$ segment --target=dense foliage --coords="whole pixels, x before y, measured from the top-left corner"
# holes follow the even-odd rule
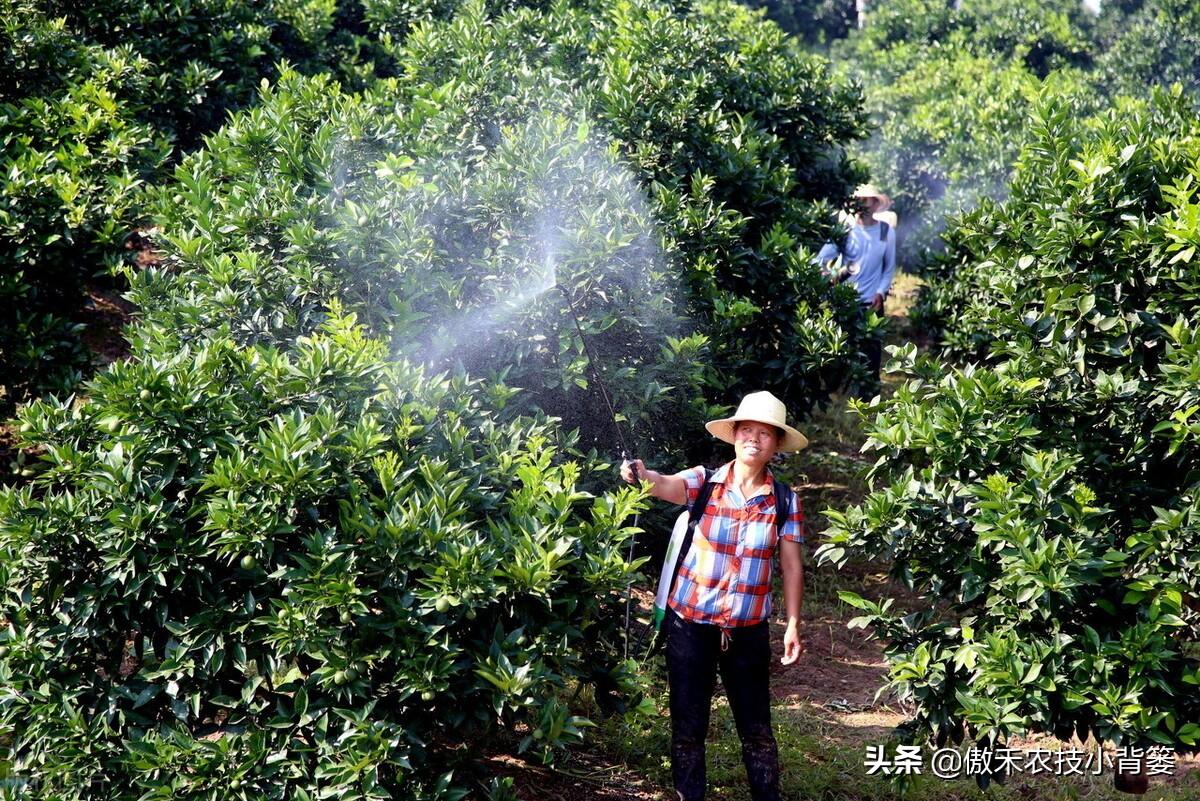
[[[327,246],[303,217],[322,197],[310,185],[319,174],[342,215],[349,201],[334,190],[347,163],[266,155],[268,129],[292,142],[315,137],[327,114],[349,129],[363,122],[361,100],[340,97],[329,81],[294,77],[266,105],[211,141],[231,165],[251,151],[274,179],[268,187],[310,201],[267,207],[262,185],[238,184],[227,196],[187,194],[211,163],[202,155],[179,166],[178,202],[190,208],[197,227],[173,236],[163,264],[135,275],[134,294],[145,320],[131,332],[134,355],[89,383],[86,403],[35,402],[20,414],[22,437],[46,454],[34,485],[0,495],[0,545],[7,596],[0,723],[10,768],[26,797],[55,798],[70,789],[81,797],[303,798],[333,791],[344,797],[460,798],[464,779],[448,773],[500,733],[524,732],[523,748],[557,748],[579,739],[582,724],[566,698],[575,687],[598,683],[604,693],[635,687],[618,662],[620,592],[634,575],[621,553],[633,493],[591,501],[577,486],[587,467],[558,455],[571,446],[548,421],[514,416],[508,388],[433,377],[395,357],[387,340],[373,339],[342,309],[341,293],[360,306],[368,286],[302,257]],[[203,226],[216,216],[223,222],[209,239]],[[363,264],[352,254],[332,267]]]
[[[6,597],[0,643],[0,741],[12,786],[29,798],[461,798],[485,747],[552,752],[581,738],[582,710],[637,701],[637,683],[622,660],[619,602],[637,567],[623,556],[637,493],[587,494],[612,476],[582,448],[616,449],[611,420],[589,364],[589,348],[643,455],[679,455],[717,403],[772,382],[802,405],[818,400],[850,372],[862,327],[851,292],[830,287],[795,246],[828,235],[830,210],[859,178],[838,145],[859,132],[856,92],[830,78],[822,61],[795,53],[776,27],[727,2],[680,9],[643,2],[500,9],[481,3],[417,10],[378,46],[405,71],[354,93],[328,75],[306,76],[288,68],[145,196],[155,229],[153,264],[118,266],[140,315],[128,333],[132,355],[81,386],[80,397],[32,402],[19,412],[21,445],[41,457],[29,484],[0,491],[0,573]],[[128,105],[130,125],[150,138],[174,126]],[[90,35],[117,36],[123,6]]]
[[[945,216],[972,208],[981,197],[1002,198],[1017,154],[1026,137],[1026,118],[1037,95],[1049,91],[1086,102],[1091,93],[1084,71],[1093,57],[1092,25],[1081,13],[1077,3],[996,2],[985,0],[950,3],[941,0],[904,0],[873,6],[865,27],[834,46],[834,59],[863,84],[867,110],[876,132],[856,150],[869,167],[873,179],[894,197],[900,221],[899,262],[907,268],[918,270],[929,252],[941,250],[939,238]]]
[[[144,217],[139,185],[160,178],[171,154],[191,148],[226,119],[228,112],[250,102],[261,78],[274,74],[275,61],[284,57],[310,72],[335,67],[347,80],[365,81],[390,60],[359,32],[367,23],[354,17],[355,3],[343,8],[324,0],[279,0],[261,5],[212,0],[147,4],[113,0],[70,3],[0,0],[0,249],[0,410],[45,392],[67,392],[89,368],[89,354],[81,343],[77,319],[88,282],[104,282],[111,267],[123,257],[122,241]]]
[[[1196,528],[1200,458],[1195,423],[1200,327],[1200,202],[1200,130],[1194,105],[1179,93],[1162,94],[1149,103],[1126,101],[1093,119],[1080,118],[1072,104],[1056,100],[1039,111],[1006,203],[990,203],[956,221],[948,236],[960,301],[950,319],[957,340],[986,357],[984,365],[950,368],[907,350],[899,355],[910,381],[882,406],[863,409],[878,489],[859,507],[830,515],[833,525],[822,557],[839,563],[853,551],[893,559],[893,572],[930,603],[907,617],[847,594],[887,643],[892,681],[918,704],[910,735],[958,742],[964,734],[1000,740],[1033,731],[1130,743],[1161,742],[1187,748],[1200,740],[1200,712],[1194,690],[1200,679],[1200,661],[1195,650],[1200,543]]]
[[[1113,95],[1122,94],[1137,96],[1144,94],[1149,86],[1167,87],[1178,82],[1195,97],[1200,91],[1200,8],[1187,0],[1152,0],[1124,13],[1113,12],[1118,21],[1117,34],[1107,46],[1098,61],[1098,80],[1103,89]]]

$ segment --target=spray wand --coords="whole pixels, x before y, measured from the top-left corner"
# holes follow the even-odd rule
[[[630,453],[614,407],[605,384],[599,374],[596,361],[584,333],[569,292],[563,284],[556,282],[555,286],[562,292],[570,315],[582,342],[589,369],[605,403],[621,449],[621,461],[630,461],[630,467],[635,482],[640,479],[639,472],[635,464],[630,459]],[[631,586],[627,586],[625,604],[625,631],[624,658],[628,659],[629,651],[629,634],[631,618]],[[637,536],[635,531],[630,542],[628,561],[633,562]],[[638,526],[638,514],[635,514],[633,523],[635,530]]]

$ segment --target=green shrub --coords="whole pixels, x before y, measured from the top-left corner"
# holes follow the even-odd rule
[[[165,216],[164,261],[130,275],[142,322],[129,333],[134,355],[89,383],[83,403],[37,401],[21,410],[22,443],[45,454],[33,486],[0,494],[0,562],[9,598],[1,663],[0,738],[18,790],[35,798],[76,797],[305,798],[320,793],[422,799],[459,798],[483,744],[552,753],[579,739],[583,721],[570,693],[594,684],[600,698],[637,689],[618,659],[621,592],[636,574],[622,555],[634,493],[591,500],[579,485],[598,483],[590,464],[567,460],[576,443],[542,417],[519,417],[508,386],[447,379],[410,366],[392,348],[416,339],[374,340],[342,308],[339,292],[370,314],[371,270],[389,271],[344,248],[365,243],[357,216],[347,218],[364,168],[382,191],[396,191],[379,137],[397,121],[360,97],[344,95],[327,79],[286,74],[283,86],[212,139],[212,148],[177,167],[179,183],[163,197],[192,223]],[[236,171],[225,192],[209,191],[222,166]],[[346,226],[321,233],[312,226],[327,215]]]
[[[1195,4],[1184,0],[1153,0],[1122,19],[1118,35],[1096,63],[1099,88],[1111,95],[1143,96],[1150,87],[1167,87],[1178,82],[1194,97],[1200,89],[1200,11]]]
[[[283,348],[143,327],[136,361],[117,364],[90,383],[84,405],[36,402],[21,412],[23,437],[47,453],[35,487],[0,495],[0,535],[6,596],[0,727],[13,777],[30,780],[27,797],[304,798],[336,792],[364,797],[450,798],[431,789],[438,775],[471,757],[498,731],[524,726],[523,748],[556,748],[578,740],[583,723],[565,704],[565,694],[580,682],[624,679],[614,660],[621,618],[616,610],[633,567],[620,555],[634,493],[593,500],[575,488],[583,467],[561,458],[557,433],[546,423],[488,409],[480,387],[432,376],[391,360],[385,343],[371,340],[334,306],[319,329]]]
[[[898,259],[905,268],[921,271],[932,255],[940,251],[944,217],[972,208],[981,198],[1003,198],[1017,154],[1026,139],[1026,119],[1037,97],[1044,92],[1077,98],[1083,108],[1095,103],[1087,72],[1096,47],[1091,36],[1094,26],[1080,16],[1076,3],[1041,4],[981,1],[953,5],[939,0],[904,0],[880,5],[868,14],[866,27],[833,47],[834,59],[845,62],[844,70],[863,84],[867,109],[877,133],[854,150],[869,168],[873,179],[895,198],[899,221]]]
[[[6,3],[0,35],[5,80],[0,97],[0,286],[0,409],[47,391],[68,392],[88,365],[88,355],[81,345],[71,315],[81,306],[84,283],[120,254],[119,244],[139,218],[137,194],[140,183],[159,168],[166,156],[166,145],[138,120],[124,99],[149,92],[145,61],[125,49],[108,49],[71,42],[61,25],[42,18],[27,4]],[[52,65],[61,75],[39,68],[39,63]]]
[[[828,201],[841,202],[860,175],[849,164],[839,144],[861,134],[856,91],[831,79],[824,60],[795,52],[779,29],[732,3],[702,3],[686,14],[648,1],[576,7],[557,2],[546,15],[516,9],[489,20],[481,4],[466,5],[453,24],[419,26],[396,58],[411,66],[402,86],[419,87],[453,78],[455,86],[473,87],[475,119],[519,98],[542,92],[537,80],[569,82],[583,111],[614,140],[639,181],[647,184],[654,214],[678,254],[688,315],[710,342],[710,365],[723,384],[712,393],[714,401],[730,403],[747,390],[769,386],[802,413],[846,379],[863,335],[851,293],[835,293],[810,264],[801,247],[819,245],[832,233]]]
[[[1200,710],[1192,690],[1200,675],[1194,647],[1200,555],[1195,529],[1199,456],[1194,429],[1200,300],[1197,266],[1200,133],[1194,106],[1177,94],[1158,94],[1150,105],[1130,102],[1089,121],[1061,100],[1043,109],[1019,163],[1010,198],[958,219],[951,237],[958,275],[975,297],[955,324],[965,337],[974,332],[987,347],[987,366],[947,367],[903,350],[900,365],[912,380],[881,406],[864,409],[877,489],[861,506],[829,515],[833,525],[821,558],[839,563],[853,551],[893,558],[893,571],[929,603],[908,616],[848,595],[887,644],[893,684],[918,704],[910,735],[957,742],[965,735],[1002,741],[1026,732],[1192,747],[1200,733]]]

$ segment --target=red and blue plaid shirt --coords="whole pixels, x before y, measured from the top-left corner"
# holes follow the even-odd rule
[[[714,485],[704,513],[697,525],[691,547],[679,572],[669,606],[685,619],[730,628],[753,625],[767,619],[771,612],[772,562],[777,550],[778,537],[803,543],[803,516],[798,497],[794,495],[789,515],[777,532],[772,475],[767,473],[764,491],[744,500],[730,482],[732,461],[716,470],[710,480]],[[705,478],[705,468],[695,467],[676,475],[685,480],[688,506],[696,501]]]

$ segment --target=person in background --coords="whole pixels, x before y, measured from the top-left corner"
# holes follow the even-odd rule
[[[777,485],[767,466],[777,451],[797,451],[807,446],[807,438],[786,423],[786,406],[769,392],[747,394],[732,417],[708,422],[705,428],[717,438],[734,446],[734,459],[709,474],[701,465],[669,476],[646,468],[640,460],[621,464],[621,477],[632,484],[636,476],[649,484],[650,495],[673,503],[691,505],[697,502],[706,483],[712,486],[689,548],[673,584],[665,624],[672,735],[672,770],[674,785],[682,801],[703,801],[706,787],[705,744],[716,677],[719,671],[737,727],[753,801],[780,801],[778,749],[771,726],[769,684],[772,563],[777,553],[781,564],[786,621],[781,664],[795,664],[803,649],[801,638],[803,513],[794,492],[781,482]]]
[[[863,311],[873,311],[881,315],[896,271],[896,248],[895,215],[889,211],[891,199],[871,184],[865,184],[858,187],[853,196],[856,206],[856,214],[849,228],[849,232],[840,247],[833,243],[827,243],[818,254],[817,261],[827,269],[832,269],[831,278],[838,282],[848,282],[857,289]],[[877,389],[882,358],[882,341],[877,337],[870,337],[864,343],[864,352],[867,357],[869,374],[873,383],[871,390]],[[833,267],[841,257],[840,268]]]

